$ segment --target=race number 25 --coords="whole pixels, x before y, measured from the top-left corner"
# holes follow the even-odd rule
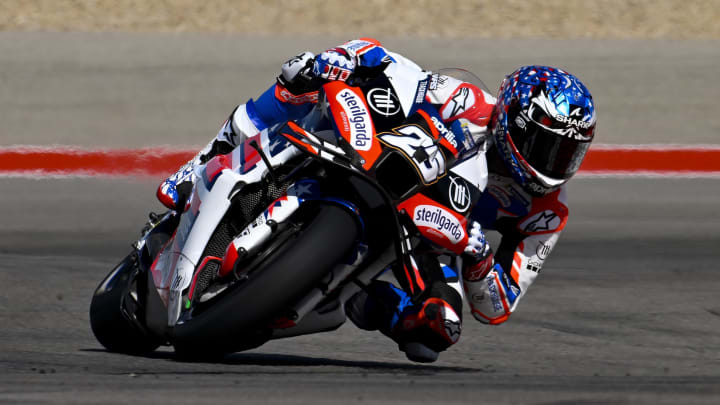
[[[416,125],[408,125],[394,129],[392,133],[383,133],[378,135],[378,138],[386,144],[402,152],[414,165],[422,177],[425,184],[430,184],[445,173],[446,167],[446,163],[444,155],[436,143],[434,138],[423,129]]]

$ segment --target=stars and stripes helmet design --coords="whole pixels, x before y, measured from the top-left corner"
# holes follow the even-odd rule
[[[493,117],[489,129],[501,157],[513,177],[525,190],[534,195],[545,195],[557,189],[574,175],[579,168],[594,136],[596,117],[594,104],[591,93],[575,76],[560,69],[546,66],[526,66],[518,69],[504,80],[499,90]]]

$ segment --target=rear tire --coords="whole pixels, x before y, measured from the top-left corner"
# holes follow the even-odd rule
[[[259,267],[250,274],[247,280],[223,297],[210,308],[189,321],[175,326],[173,333],[173,345],[178,356],[184,359],[201,359],[256,347],[269,340],[270,330],[265,326],[276,316],[293,304],[305,294],[336,265],[344,260],[354,244],[359,233],[358,225],[353,215],[346,209],[336,205],[319,205],[311,215],[306,215],[302,228],[287,239],[283,245],[277,247]],[[301,207],[297,214],[306,214],[307,207]]]
[[[136,263],[136,256],[133,252],[114,268],[97,288],[92,299],[90,307],[90,322],[92,331],[99,342],[109,351],[131,354],[144,354],[154,351],[162,342],[138,326],[139,321],[136,316],[142,312],[138,297],[143,297],[141,282],[146,278],[141,276]]]

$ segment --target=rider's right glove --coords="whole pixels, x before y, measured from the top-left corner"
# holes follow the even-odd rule
[[[463,260],[463,278],[468,281],[475,281],[483,279],[490,271],[493,267],[494,263],[494,256],[491,248],[479,223],[473,220],[469,232],[468,243],[462,256]]]
[[[352,40],[334,48],[327,50],[315,57],[315,63],[313,67],[313,73],[315,77],[329,81],[337,80],[342,81],[352,81],[356,86],[358,81],[368,80],[377,77],[394,59],[388,54],[379,41],[371,38],[362,38]]]
[[[345,82],[353,72],[356,66],[356,58],[345,49],[341,47],[337,47],[323,52],[315,58],[313,72],[315,76],[330,81],[338,80]]]

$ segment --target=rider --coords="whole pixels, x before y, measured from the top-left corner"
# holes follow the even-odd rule
[[[359,328],[370,330],[379,330],[396,341],[409,358],[418,361],[434,361],[439,353],[456,343],[460,335],[463,289],[473,315],[480,322],[496,325],[506,321],[537,276],[566,223],[568,212],[564,185],[578,169],[593,138],[596,118],[592,97],[587,89],[575,76],[557,68],[525,65],[506,77],[500,87],[497,99],[474,85],[451,77],[424,71],[409,59],[388,51],[376,40],[362,37],[325,51],[316,56],[307,51],[284,63],[276,83],[259,97],[237,107],[216,136],[198,155],[160,185],[156,196],[169,208],[177,209],[191,189],[194,179],[193,168],[220,153],[228,153],[245,139],[275,124],[305,116],[318,101],[319,88],[325,82],[337,80],[355,84],[377,76],[392,64],[398,64],[408,71],[420,72],[429,78],[424,101],[433,105],[445,125],[453,131],[463,133],[458,151],[472,150],[487,154],[488,184],[470,215],[467,246],[462,258],[462,287],[457,273],[432,255],[421,252],[411,258],[412,269],[394,269],[401,287],[377,280],[346,303],[347,314]],[[501,243],[493,250],[486,240],[484,230],[495,230],[502,235]],[[482,142],[484,147],[472,147]]]

